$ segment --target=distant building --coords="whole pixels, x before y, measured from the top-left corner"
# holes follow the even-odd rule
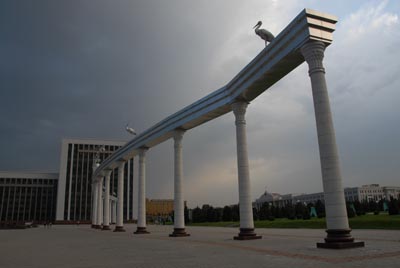
[[[256,200],[255,205],[256,209],[260,209],[263,204],[266,203],[272,203],[276,206],[277,206],[281,207],[292,203],[292,196],[291,194],[283,195],[276,193],[269,193],[266,191]]]
[[[0,223],[16,223],[31,222],[42,223],[50,221],[54,221],[56,208],[57,185],[58,179],[58,173],[22,172],[8,172],[0,171]]]
[[[379,184],[370,184],[368,185],[363,185],[360,187],[356,187],[344,188],[344,192],[346,201],[350,202],[359,201],[378,201],[382,199],[390,200],[390,197],[400,199],[400,187],[386,186],[381,187]],[[270,193],[266,192],[257,199],[255,203],[255,207],[260,208],[262,204],[266,202],[274,204],[276,206],[284,206],[287,204],[294,204],[298,202],[307,203],[314,203],[319,200],[324,202],[324,193],[322,192],[307,194],[289,194],[283,195],[276,193]]]
[[[174,208],[174,200],[172,199],[146,199],[146,216],[150,219],[156,219],[160,217],[164,219],[173,214]],[[186,208],[186,201],[184,201],[184,205]]]
[[[172,213],[174,209],[174,200],[172,199],[146,199],[146,215],[151,218],[160,216],[162,217],[166,217],[172,214]]]
[[[56,219],[59,222],[81,222],[90,221],[92,213],[92,166],[95,155],[99,152],[101,162],[115,151],[125,144],[125,142],[119,141],[98,140],[84,139],[62,139],[59,181],[58,185]],[[133,158],[125,164],[124,179],[124,220],[133,220]],[[115,169],[111,175],[110,182],[110,193],[115,196],[117,191],[117,169]]]

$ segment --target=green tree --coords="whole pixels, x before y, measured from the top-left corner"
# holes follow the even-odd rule
[[[225,206],[223,209],[222,217],[223,221],[232,221],[232,210],[230,206]]]

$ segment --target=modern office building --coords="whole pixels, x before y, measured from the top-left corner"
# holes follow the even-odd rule
[[[22,172],[10,172],[0,171],[0,224],[17,224],[27,222],[32,222],[41,223],[53,221],[55,217],[56,205],[58,174],[54,173]]]
[[[61,223],[76,222],[88,222],[91,220],[92,210],[92,171],[93,162],[97,153],[101,162],[126,143],[122,141],[95,140],[87,139],[62,139],[59,181],[57,197],[56,221]],[[133,220],[133,159],[130,159],[125,166],[124,191],[124,220]],[[118,172],[116,168],[111,175],[110,184],[110,195],[116,196],[117,190],[117,184]]]

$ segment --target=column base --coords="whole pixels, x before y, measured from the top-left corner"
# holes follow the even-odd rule
[[[101,225],[94,225],[94,227],[92,228],[97,229],[101,229],[102,228]]]
[[[97,227],[95,226],[97,225],[93,224],[92,223],[91,228],[95,229]]]
[[[185,228],[174,228],[174,229],[173,233],[168,236],[171,237],[186,237],[191,235],[185,232]]]
[[[108,226],[104,225],[102,228],[102,230],[111,230],[110,226],[106,225]]]
[[[148,234],[151,233],[146,230],[146,227],[137,227],[137,230],[133,233],[136,234]]]
[[[114,230],[114,232],[125,232],[125,228],[124,230],[123,226],[116,226]]]
[[[328,236],[324,239],[326,243],[317,243],[317,248],[339,249],[353,248],[360,247],[364,247],[365,243],[361,241],[354,241],[354,238],[350,235],[351,229],[328,229],[327,231],[326,229],[327,235]]]
[[[236,235],[234,238],[234,240],[247,240],[260,239],[263,237],[259,235],[258,235],[254,232],[254,228],[240,228],[240,232],[237,237]]]

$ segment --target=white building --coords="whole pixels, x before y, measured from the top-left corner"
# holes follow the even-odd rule
[[[11,224],[27,222],[33,222],[40,223],[53,221],[55,217],[56,199],[57,189],[58,173],[28,172],[0,171],[0,224]]]
[[[122,141],[99,140],[83,139],[62,139],[60,169],[57,198],[56,221],[61,222],[90,222],[92,213],[92,167],[95,156],[98,152],[101,161],[106,158],[126,143]],[[124,220],[133,220],[133,159],[130,159],[125,166],[124,191]],[[110,185],[110,195],[116,195],[117,189],[117,170],[115,170],[111,176]]]
[[[352,187],[344,188],[344,192],[346,201],[350,202],[359,201],[378,201],[382,199],[390,200],[391,197],[398,199],[400,198],[400,187],[388,186],[384,186],[382,187],[378,184],[371,184],[367,185],[363,185],[360,187]],[[283,206],[289,203],[294,203],[298,202],[307,203],[314,203],[320,200],[324,203],[324,193],[322,192],[307,194],[291,194],[281,195],[277,193],[269,193],[265,192],[256,200],[255,204],[258,209],[265,202],[272,203],[276,206]]]

